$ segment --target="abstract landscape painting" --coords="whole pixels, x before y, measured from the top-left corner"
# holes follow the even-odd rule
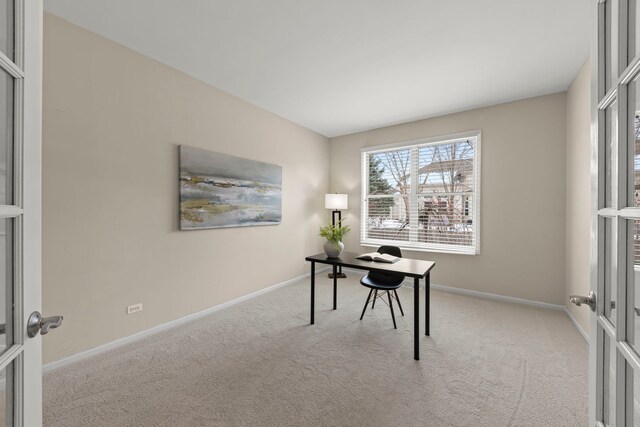
[[[180,151],[180,226],[182,230],[264,225],[274,225],[281,223],[281,201],[282,167],[182,145]]]

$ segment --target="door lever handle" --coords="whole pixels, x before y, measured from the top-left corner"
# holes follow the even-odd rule
[[[30,316],[28,320],[27,328],[27,332],[28,336],[32,338],[38,335],[38,331],[42,336],[48,333],[50,329],[53,329],[61,326],[63,320],[63,316],[53,316],[45,318],[42,318],[41,314],[37,311],[34,311]]]
[[[49,331],[49,329],[53,329],[58,327],[61,326],[63,320],[63,316],[50,316],[52,317],[47,317],[42,319],[40,323],[41,327],[40,333],[43,335],[47,334]]]
[[[595,292],[591,291],[588,296],[570,295],[569,300],[573,303],[578,306],[585,304],[590,307],[591,311],[595,311],[596,307],[596,297]]]

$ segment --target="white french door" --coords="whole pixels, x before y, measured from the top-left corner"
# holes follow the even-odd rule
[[[600,426],[640,426],[640,0],[591,0],[594,8],[594,36],[592,50],[593,76],[592,99],[592,174],[593,200],[591,289],[596,294],[590,344],[590,424]]]
[[[27,333],[28,318],[32,312],[41,310],[41,262],[40,258],[41,238],[40,223],[41,201],[41,108],[42,56],[42,0],[0,0],[0,426],[37,426],[42,424],[42,387],[41,338],[38,334],[32,339]]]

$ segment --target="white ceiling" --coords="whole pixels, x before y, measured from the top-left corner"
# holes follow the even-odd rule
[[[463,0],[449,1],[415,0],[45,0],[46,10],[301,125],[330,137],[457,111],[566,90],[588,56],[590,27],[590,2],[583,0]]]

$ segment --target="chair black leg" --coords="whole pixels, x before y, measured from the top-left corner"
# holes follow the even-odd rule
[[[401,312],[402,316],[404,316],[404,313],[396,290],[394,288],[394,291],[395,297]]]
[[[378,298],[377,294],[377,290],[378,289],[374,290],[374,297],[372,305],[372,309],[374,309],[376,300]]]
[[[367,307],[369,303],[373,290],[374,289],[371,289],[368,295],[368,297],[364,307],[361,315],[360,320],[362,320],[365,313]]]
[[[389,299],[389,305],[393,321],[394,327],[394,329],[397,329],[394,313],[392,301],[391,295],[389,291],[387,291],[388,301]]]

